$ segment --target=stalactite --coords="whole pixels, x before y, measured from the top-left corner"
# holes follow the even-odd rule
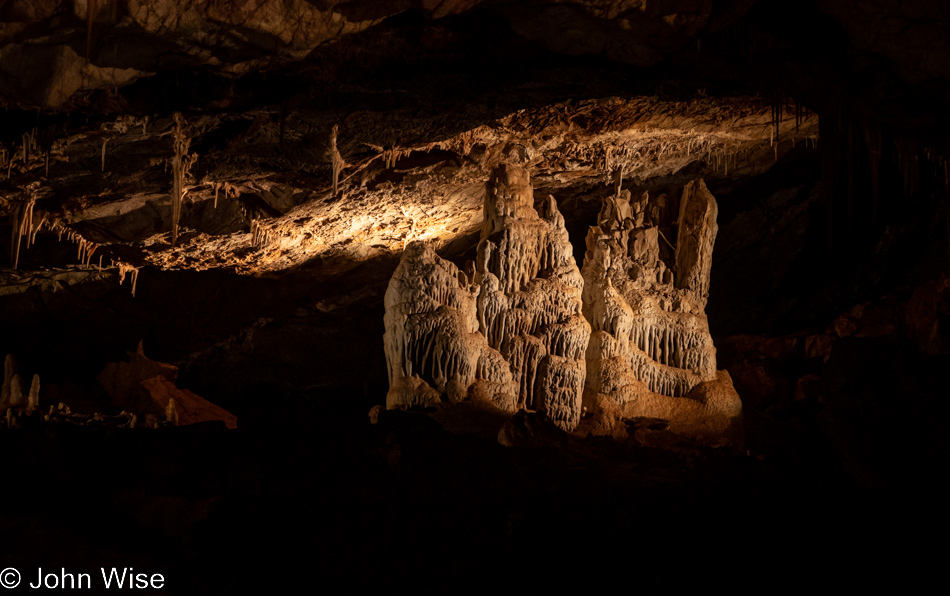
[[[13,267],[17,269],[20,253],[22,237],[27,236],[26,244],[28,249],[34,236],[33,227],[33,212],[36,198],[32,197],[27,200],[20,202],[14,210],[13,219],[11,249]]]
[[[90,265],[93,253],[97,250],[98,246],[97,244],[82,237],[77,234],[75,240],[77,242],[78,250],[78,255],[77,257],[80,261],[82,265],[86,266]]]
[[[252,246],[260,248],[261,247],[265,247],[272,241],[272,233],[262,225],[260,218],[252,218],[250,226],[251,242]]]
[[[21,138],[22,142],[21,149],[22,147],[22,156],[24,163],[27,163],[37,149],[38,141],[37,143],[38,133],[37,128],[33,128],[28,132],[23,134]]]
[[[85,58],[88,63],[91,59],[91,51],[93,36],[93,26],[98,9],[97,0],[87,0],[86,7],[86,53]]]
[[[106,152],[106,146],[109,139],[103,139],[101,151],[101,172],[105,172]]]
[[[331,163],[332,175],[332,182],[331,191],[333,196],[338,195],[339,185],[339,178],[342,171],[346,164],[338,149],[338,141],[339,125],[334,125],[331,130],[328,151],[328,156]]]
[[[46,223],[48,216],[45,212],[40,217],[38,221],[36,220],[35,216],[32,217],[33,221],[32,227],[28,236],[28,240],[27,247],[28,247],[36,242],[36,236]]]
[[[782,118],[783,106],[784,97],[780,93],[776,93],[773,97],[772,102],[772,108],[773,120],[772,122],[773,132],[772,136],[775,144],[779,142],[780,126]]]
[[[173,185],[171,200],[172,204],[172,246],[177,245],[180,218],[183,199],[185,193],[184,186],[184,180],[198,156],[188,154],[191,138],[187,136],[185,130],[186,124],[181,113],[176,112],[173,117],[175,124],[173,132],[173,143],[174,155],[172,161]]]
[[[130,264],[119,261],[118,263],[119,285],[122,286],[127,276],[129,277],[131,284],[131,292],[133,298],[136,295],[137,281],[140,269]]]

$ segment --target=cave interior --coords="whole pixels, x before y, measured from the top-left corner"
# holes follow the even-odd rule
[[[875,586],[884,574],[907,585],[933,577],[941,565],[925,540],[948,529],[939,476],[950,452],[946,374],[950,366],[950,6],[940,0],[196,0],[0,0],[0,357],[8,354],[3,395],[35,393],[39,405],[1,412],[0,567],[84,571],[123,566],[165,575],[164,593],[231,593],[251,586],[533,590],[577,585],[600,591],[622,586]],[[494,168],[514,162],[529,171],[537,205],[554,196],[579,269],[602,203],[621,189],[649,197],[659,220],[673,218],[684,185],[701,178],[719,205],[706,314],[718,361],[742,399],[741,444],[707,445],[662,429],[652,420],[626,420],[618,437],[566,432],[530,412],[507,416],[469,401],[388,411],[383,296],[407,246],[420,241],[460,268],[476,257],[487,181]]]

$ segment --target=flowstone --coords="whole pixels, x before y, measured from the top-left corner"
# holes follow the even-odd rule
[[[671,235],[672,214],[664,214],[665,196],[651,201],[646,193],[638,200],[631,200],[629,190],[606,199],[597,222],[588,233],[583,275],[585,283],[583,297],[584,313],[593,330],[586,354],[587,372],[584,403],[593,416],[584,425],[596,433],[615,434],[622,431],[621,419],[645,417],[667,420],[671,431],[710,443],[737,443],[741,441],[741,403],[727,371],[716,371],[716,355],[704,310],[708,295],[712,252],[717,230],[717,203],[702,180],[692,181],[683,189],[676,225],[676,247],[666,239]]]
[[[437,256],[430,246],[415,242],[408,246],[387,290],[384,340],[390,380],[387,408],[432,405],[442,400],[484,399],[511,413],[521,408],[546,413],[561,429],[572,430],[579,423],[585,375],[585,354],[591,330],[582,313],[581,296],[584,283],[575,262],[564,221],[552,196],[543,201],[540,214],[535,210],[533,192],[527,171],[517,165],[501,165],[492,172],[486,191],[483,222],[476,263],[468,263],[463,271]]]

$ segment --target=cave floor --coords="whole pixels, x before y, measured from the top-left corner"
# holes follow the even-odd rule
[[[857,490],[834,463],[798,448],[770,456],[685,445],[662,449],[598,438],[578,438],[506,448],[488,436],[449,433],[425,413],[385,412],[374,426],[360,410],[326,394],[304,403],[287,401],[234,432],[212,423],[152,430],[111,429],[40,423],[0,434],[1,452],[21,454],[8,459],[2,501],[3,560],[12,566],[91,571],[113,566],[165,574],[168,593],[231,593],[248,587],[412,587],[420,589],[533,589],[576,585],[599,591],[620,585],[686,587],[719,582],[761,586],[872,585],[880,573],[912,582],[935,570],[914,543],[921,524],[931,523],[933,493]]]

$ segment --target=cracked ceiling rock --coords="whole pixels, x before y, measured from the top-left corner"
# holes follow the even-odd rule
[[[757,98],[739,97],[721,100],[699,99],[687,102],[612,98],[561,104],[516,112],[494,122],[424,145],[374,151],[363,145],[353,162],[361,165],[342,171],[339,200],[330,197],[330,168],[306,161],[302,174],[290,178],[268,165],[231,163],[266,143],[228,145],[199,152],[199,164],[217,164],[188,182],[182,213],[182,238],[177,247],[169,248],[171,174],[166,168],[170,153],[164,138],[171,121],[155,121],[143,136],[143,123],[128,118],[70,135],[66,162],[58,158],[50,172],[52,188],[79,187],[70,200],[48,215],[68,222],[69,230],[100,245],[97,254],[112,255],[110,245],[134,245],[143,255],[132,264],[197,270],[224,267],[245,274],[282,271],[315,259],[349,267],[379,255],[399,253],[413,240],[431,241],[437,249],[478,231],[487,175],[497,164],[512,160],[525,164],[536,187],[557,195],[561,189],[617,185],[636,185],[648,179],[674,175],[689,165],[691,174],[712,178],[728,173],[746,175],[764,171],[795,144],[817,137],[817,117],[811,115],[797,126],[789,115],[780,124],[779,143],[771,147],[771,108]],[[204,134],[218,130],[226,121],[214,118],[194,118],[194,126]],[[101,135],[123,135],[110,143],[107,174],[101,174]],[[13,169],[15,180],[43,165],[37,158],[25,166],[18,158]]]
[[[484,201],[484,217],[476,264],[470,262],[463,271],[437,256],[430,246],[415,241],[407,248],[386,293],[385,346],[391,386],[387,399],[388,408],[433,405],[445,394],[451,402],[473,397],[490,402],[510,413],[520,407],[544,412],[561,428],[572,430],[579,422],[585,370],[584,352],[591,329],[582,316],[580,298],[582,282],[563,221],[552,196],[547,199],[542,215],[535,211],[533,192],[526,169],[515,165],[499,165],[491,175]]]
[[[654,418],[668,421],[671,431],[710,443],[740,442],[742,406],[727,372],[716,370],[716,351],[711,338],[704,309],[708,292],[712,250],[716,233],[716,201],[700,179],[685,186],[679,209],[674,209],[663,195],[651,199],[647,193],[631,202],[629,190],[607,199],[595,225],[589,230],[584,266],[584,313],[594,329],[586,354],[588,372],[584,403],[593,416],[585,421],[585,428],[596,434],[624,434],[621,418]],[[675,249],[664,240],[671,237],[675,212],[678,235]]]
[[[347,35],[363,31],[413,6],[408,3],[375,0],[202,0],[191,2],[167,0],[101,0],[93,4],[86,0],[9,0],[3,3],[3,21],[0,25],[0,43],[21,42],[35,55],[51,54],[60,60],[41,60],[36,56],[38,70],[19,67],[17,72],[66,72],[75,65],[72,56],[85,51],[87,11],[90,5],[95,7],[91,30],[91,64],[87,75],[103,70],[120,85],[129,83],[143,71],[163,68],[163,63],[175,64],[182,59],[214,68],[224,75],[236,76],[283,61],[299,61],[320,45]],[[413,4],[429,17],[437,18],[466,11],[478,4],[479,0],[427,0]],[[91,77],[89,82],[66,93],[68,86],[58,85],[55,93],[21,93],[21,100],[32,100],[43,106],[58,106],[74,91],[101,88],[90,84],[95,78]],[[133,67],[127,70],[97,69],[95,64],[112,64],[118,45],[130,46],[134,36],[136,51],[121,57]],[[67,39],[69,45],[48,45],[54,40]]]
[[[724,173],[726,168],[747,172],[767,169],[775,160],[769,142],[771,119],[768,108],[747,97],[726,101],[665,102],[648,99],[631,100],[609,99],[520,111],[496,122],[428,145],[403,149],[405,156],[439,150],[455,153],[461,166],[455,160],[422,168],[386,169],[380,156],[378,167],[365,167],[361,177],[350,177],[346,170],[340,184],[343,200],[327,200],[331,180],[327,175],[325,188],[300,188],[290,185],[278,186],[259,176],[255,181],[230,180],[286,212],[281,216],[258,219],[257,227],[268,232],[267,241],[255,246],[250,235],[242,241],[231,227],[228,236],[206,234],[171,251],[148,256],[150,263],[160,267],[195,266],[233,266],[244,272],[282,270],[312,259],[342,252],[362,261],[380,254],[398,252],[414,239],[435,242],[437,249],[458,236],[473,233],[482,207],[485,172],[513,156],[527,161],[537,183],[549,188],[581,182],[613,184],[611,173],[621,168],[626,179],[643,179],[670,174],[694,162],[703,162],[706,174]],[[795,131],[793,118],[782,122],[780,156],[790,149],[796,138],[800,142],[817,134],[817,117],[811,116]],[[214,203],[214,185],[203,179],[187,200],[191,203]],[[199,231],[206,229],[185,211],[183,225]],[[385,181],[395,175],[406,176],[396,182]],[[593,118],[602,119],[593,131]],[[203,215],[213,217],[216,210]],[[252,245],[256,252],[246,253]]]
[[[154,74],[132,68],[121,68],[101,67],[88,63],[69,46],[52,46],[30,43],[26,44],[11,44],[0,48],[0,79],[5,87],[4,94],[40,106],[50,108],[60,106],[76,93],[95,90],[117,88]]]
[[[474,12],[477,8],[507,22],[516,33],[557,53],[598,55],[633,65],[655,65],[665,53],[675,52],[711,33],[719,32],[751,10],[756,0],[525,0],[521,2],[470,0],[204,0],[189,2],[167,0],[99,0],[91,31],[92,64],[100,66],[116,66],[116,53],[135,48],[120,55],[127,70],[106,74],[122,86],[140,73],[197,65],[221,75],[233,77],[304,59],[317,47],[375,27],[386,19],[412,9],[431,19]],[[816,6],[839,22],[853,45],[873,60],[885,59],[902,80],[914,84],[945,79],[950,57],[946,24],[949,17],[945,1],[931,0],[897,3],[887,0],[865,0],[860,11],[844,0],[820,0]],[[28,48],[35,54],[65,55],[67,46],[49,45],[64,39],[73,54],[85,55],[87,0],[5,0],[0,25],[0,44],[11,50]],[[56,93],[33,89],[27,94],[5,91],[19,101],[59,102],[68,86],[58,86]],[[7,76],[6,88],[17,81]],[[83,89],[99,88],[89,83]],[[89,81],[98,81],[100,72]]]

